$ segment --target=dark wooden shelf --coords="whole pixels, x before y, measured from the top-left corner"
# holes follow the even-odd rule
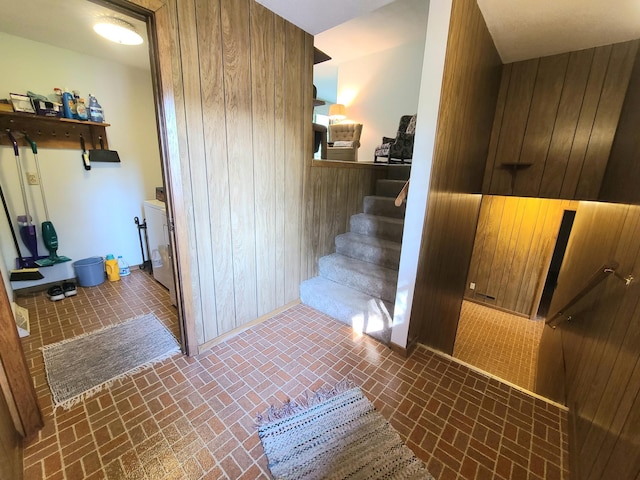
[[[23,134],[28,134],[31,139],[36,142],[38,148],[69,149],[80,149],[80,136],[84,137],[87,149],[100,148],[99,137],[103,138],[105,150],[108,148],[106,129],[111,124],[54,117],[47,117],[28,113],[8,112],[0,112],[0,145],[11,146],[11,142],[5,132],[9,129],[21,146],[28,146]]]

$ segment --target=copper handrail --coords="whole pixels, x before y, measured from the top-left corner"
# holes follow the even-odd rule
[[[612,274],[620,280],[624,281],[627,287],[633,280],[633,275],[628,275],[627,277],[623,277],[616,272],[616,270],[619,266],[617,262],[611,262],[600,267],[590,278],[584,287],[568,302],[553,315],[546,320],[546,324],[551,327],[554,328],[565,321],[570,321],[572,317],[571,315],[567,315],[566,312],[569,309],[589,293],[599,284],[610,275]]]

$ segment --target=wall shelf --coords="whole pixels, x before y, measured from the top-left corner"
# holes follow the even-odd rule
[[[104,148],[108,149],[106,129],[110,124],[76,120],[54,117],[47,117],[28,113],[6,112],[0,111],[0,146],[11,146],[11,142],[5,132],[10,129],[20,146],[29,146],[24,137],[25,132],[41,148],[64,149],[80,149],[80,136],[84,137],[87,149],[93,149],[100,148],[99,136],[103,138]]]

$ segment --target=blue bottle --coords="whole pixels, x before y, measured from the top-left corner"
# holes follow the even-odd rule
[[[104,117],[103,110],[101,106],[93,95],[89,94],[89,120],[93,122],[102,123],[104,122]]]
[[[70,119],[74,119],[75,117],[73,110],[74,104],[74,98],[71,92],[67,88],[62,95],[63,111],[64,117]]]

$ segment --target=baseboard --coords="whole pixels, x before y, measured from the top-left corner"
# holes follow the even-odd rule
[[[261,316],[250,322],[223,334],[198,346],[198,354],[202,353],[211,348],[259,324],[292,307],[301,303],[299,298],[273,311]]]
[[[506,313],[524,318],[531,319],[529,315],[518,312],[492,304],[483,302],[474,298],[469,297],[465,296],[464,300],[486,307],[490,308]]]
[[[418,344],[414,342],[414,343],[407,346],[408,347],[403,347],[399,345],[392,342],[390,342],[389,347],[394,352],[399,354],[405,358],[407,358],[412,354],[415,349],[417,345]]]

